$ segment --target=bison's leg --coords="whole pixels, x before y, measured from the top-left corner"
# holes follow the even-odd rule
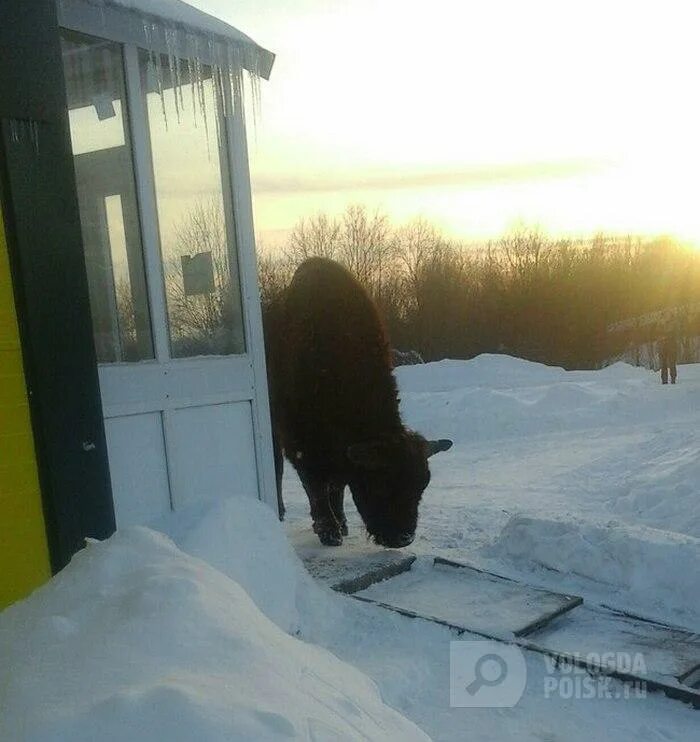
[[[340,526],[341,532],[343,536],[348,536],[348,527],[343,505],[345,486],[331,485],[329,489],[329,495],[330,505],[334,516]]]
[[[321,477],[317,477],[297,466],[297,471],[310,503],[310,512],[313,523],[313,530],[318,536],[322,544],[329,546],[338,546],[342,544],[342,528],[331,506],[331,485]]]
[[[273,441],[273,451],[276,479],[278,510],[279,521],[283,521],[285,517],[285,507],[282,492],[282,481],[284,466],[284,457],[279,434],[273,429],[272,439]]]
[[[335,514],[331,505],[330,487],[326,486],[317,494],[309,497],[311,509],[311,515],[313,522],[313,530],[318,536],[322,544],[329,546],[338,546],[342,544],[343,536],[343,531],[342,526]]]

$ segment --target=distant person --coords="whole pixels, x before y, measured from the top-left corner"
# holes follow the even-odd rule
[[[677,373],[677,363],[678,343],[677,334],[674,329],[669,329],[666,335],[662,338],[660,346],[660,354],[661,376],[662,384],[667,384],[669,379],[669,373],[672,385],[676,383]]]

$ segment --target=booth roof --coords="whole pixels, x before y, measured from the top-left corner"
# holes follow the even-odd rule
[[[237,29],[221,20],[180,0],[86,0],[94,4],[120,7],[142,15],[157,19],[167,24],[177,24],[208,35],[212,34],[226,39],[234,43],[253,47],[264,60],[261,71],[261,77],[268,79],[274,59],[273,53],[261,47],[252,39]]]

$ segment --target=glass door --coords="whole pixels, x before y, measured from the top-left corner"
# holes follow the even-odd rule
[[[255,375],[263,353],[262,336],[257,347],[249,347],[250,319],[243,298],[231,167],[232,144],[215,85],[206,67],[199,70],[197,86],[187,80],[186,63],[177,82],[168,78],[167,65],[157,57],[134,47],[70,32],[62,34],[69,115],[117,526],[154,521],[173,508],[231,495],[263,497],[259,465],[270,446],[262,442],[261,412]]]

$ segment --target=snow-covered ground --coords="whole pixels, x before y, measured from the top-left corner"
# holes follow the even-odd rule
[[[600,371],[569,372],[505,356],[482,356],[468,362],[446,361],[397,369],[404,418],[409,425],[431,437],[452,437],[454,448],[431,459],[432,480],[422,502],[414,553],[445,556],[536,585],[583,596],[588,605],[608,605],[698,631],[700,618],[700,365],[680,366],[678,385],[662,386],[658,374],[620,363]],[[433,638],[443,661],[432,664],[423,638],[431,632],[413,627],[401,631],[414,633],[403,646],[424,668],[432,665],[429,677],[418,683],[423,704],[392,695],[393,704],[417,722],[436,739],[697,739],[697,721],[656,696],[642,704],[629,701],[567,702],[542,699],[542,659],[528,657],[528,691],[516,709],[501,712],[446,709],[446,648],[434,634]],[[306,497],[289,465],[285,474],[288,534],[300,552],[313,547]],[[339,654],[368,672],[384,688],[392,688],[399,674],[380,647],[381,639],[360,650],[344,650]],[[366,538],[350,497],[345,497],[351,534],[340,550],[367,550]],[[433,691],[442,684],[442,696]]]
[[[284,479],[290,518],[283,528],[265,506],[252,499],[231,500],[182,512],[155,526],[174,541],[142,528],[123,531],[104,544],[90,544],[64,572],[25,601],[0,614],[0,738],[3,742],[209,740],[338,739],[401,740],[432,738],[436,740],[697,740],[698,712],[661,696],[619,698],[620,684],[592,699],[545,692],[547,676],[557,675],[541,656],[525,652],[526,689],[513,708],[450,708],[450,641],[479,639],[425,621],[409,619],[335,593],[311,579],[291,545],[302,551],[313,543],[306,500],[292,471]],[[398,370],[406,422],[429,435],[454,438],[454,449],[433,459],[433,480],[424,497],[414,552],[440,554],[561,591],[582,594],[589,605],[608,603],[697,630],[700,526],[698,510],[700,367],[681,367],[677,387],[662,387],[650,372],[620,365],[602,371],[569,373],[510,358],[489,356],[469,362],[444,362]],[[357,516],[347,500],[352,534],[337,554],[369,549]]]
[[[484,355],[468,362],[454,360],[397,369],[405,422],[428,436],[453,438],[454,448],[431,459],[432,480],[421,504],[418,533],[411,550],[457,559],[535,584],[563,591],[698,630],[700,620],[700,365],[680,366],[678,385],[661,386],[658,374],[620,363],[600,371],[570,372],[505,356]],[[287,466],[285,487],[290,535],[297,544],[309,543],[307,501],[294,473]],[[364,541],[361,522],[347,496],[352,537],[342,548],[351,548]]]
[[[395,739],[426,740],[426,735],[383,702],[373,683],[359,671],[322,649],[289,636],[261,612],[241,586],[202,561],[181,552],[167,537],[140,526],[117,533],[109,542],[91,545],[76,556],[68,569],[28,600],[7,610],[0,618],[0,738],[3,742],[53,740],[76,742],[205,742],[209,740],[381,739],[386,731]],[[279,607],[286,600],[294,613],[295,585],[268,574],[278,591],[271,604],[262,597],[260,586],[254,591],[262,605]],[[254,508],[252,529],[261,537],[265,520]],[[245,508],[238,508],[235,515],[245,515]]]

